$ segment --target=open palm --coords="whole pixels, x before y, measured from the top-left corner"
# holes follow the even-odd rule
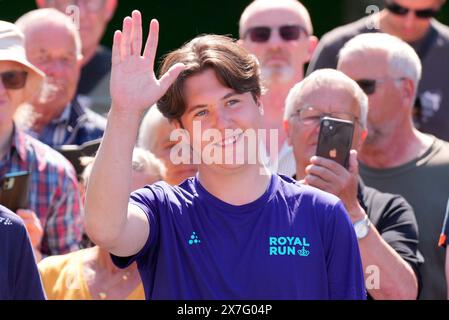
[[[177,64],[173,66],[159,79],[155,76],[154,69],[154,63],[158,41],[159,25],[157,21],[153,19],[150,24],[150,29],[148,38],[145,46],[143,55],[141,55],[142,45],[142,21],[140,12],[136,10],[132,12],[132,17],[126,17],[123,22],[123,31],[115,31],[112,52],[112,64],[110,90],[111,90],[112,104],[116,110],[135,113],[141,113],[156,102],[167,90],[185,67],[181,64]]]

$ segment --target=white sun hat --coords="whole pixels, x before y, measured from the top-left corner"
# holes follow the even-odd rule
[[[35,94],[39,93],[42,83],[45,77],[44,73],[27,60],[24,45],[24,35],[15,24],[0,20],[0,61],[9,61],[16,62],[24,66],[28,73],[27,80],[25,87],[25,92],[26,96],[25,101],[29,101]]]

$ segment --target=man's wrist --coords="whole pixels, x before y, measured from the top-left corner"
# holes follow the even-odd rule
[[[113,102],[112,104],[108,115],[108,119],[113,118],[117,118],[121,120],[130,121],[135,122],[136,120],[139,124],[144,112],[139,112],[135,110],[124,108],[123,106],[119,106],[115,103]]]
[[[358,204],[357,205],[353,207],[348,209],[348,212],[350,216],[351,221],[353,224],[364,219],[367,215],[364,209]]]

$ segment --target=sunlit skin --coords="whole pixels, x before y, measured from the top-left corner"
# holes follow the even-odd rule
[[[14,90],[5,88],[2,81],[0,79],[0,136],[4,137],[3,133],[8,132],[12,130],[12,119],[13,115],[20,103],[22,103],[25,97],[25,92],[24,88]],[[24,71],[25,69],[22,65],[16,62],[10,61],[0,61],[0,73],[11,71]]]
[[[261,98],[264,108],[264,128],[269,129],[275,129],[278,133],[278,146],[282,148],[287,136],[282,128],[282,121],[285,99],[291,87],[302,79],[304,74],[304,64],[309,61],[318,41],[316,37],[310,35],[311,31],[302,12],[298,11],[298,4],[287,1],[276,2],[262,1],[250,9],[249,14],[243,16],[240,22],[240,38],[239,43],[256,56],[260,62],[262,79],[267,91]],[[299,25],[307,29],[307,35],[302,31],[298,40],[284,41],[279,34],[278,29],[272,29],[270,38],[267,42],[259,43],[251,41],[249,37],[244,37],[247,30],[257,26],[279,27],[283,25]],[[270,150],[270,141],[266,140],[266,145]]]
[[[241,94],[239,94],[232,89],[224,86],[219,82],[213,70],[209,69],[187,79],[184,86],[186,106],[186,111],[181,118],[181,122],[183,126],[188,132],[192,140],[192,147],[201,146],[201,150],[195,149],[197,153],[201,154],[204,150],[212,141],[205,141],[202,138],[204,132],[209,129],[213,129],[220,133],[223,141],[230,138],[225,131],[229,129],[235,130],[240,129],[244,131],[248,129],[256,130],[261,127],[262,116],[260,107],[249,92]],[[221,148],[223,159],[227,148],[231,148],[235,157],[238,151],[237,144],[244,142],[243,135],[238,135],[234,143],[216,148]],[[233,169],[246,164],[228,164],[222,163],[211,165],[229,169]],[[194,120],[201,124],[201,137],[194,133]],[[250,150],[251,154],[255,154],[255,150]],[[243,151],[250,151],[246,149]]]
[[[92,57],[94,55],[108,24],[116,9],[118,0],[108,0],[100,1],[103,2],[103,6],[97,11],[93,12],[86,9],[85,3],[88,1],[98,1],[100,0],[82,0],[77,2],[79,10],[79,15],[80,29],[79,27],[83,50],[83,65],[87,63]],[[36,0],[37,6],[42,7],[52,6],[64,13],[66,13],[66,5],[53,5],[51,1],[41,0]],[[69,11],[68,12],[72,17],[76,14]],[[60,1],[62,3],[69,1]]]
[[[339,61],[338,69],[354,80],[365,79],[385,79],[385,81],[377,84],[375,93],[368,96],[369,100],[368,125],[368,136],[361,150],[359,158],[364,164],[377,168],[389,168],[401,165],[424,153],[432,143],[432,138],[416,130],[413,125],[411,113],[416,89],[411,79],[399,79],[389,73],[387,53],[379,50],[349,55]],[[396,148],[391,148],[392,144]]]
[[[49,85],[51,89],[46,94],[45,102],[38,99],[33,102],[34,110],[43,116],[41,120],[44,125],[61,114],[65,107],[73,98],[75,94],[80,73],[81,61],[82,56],[77,56],[76,46],[73,34],[64,26],[50,21],[43,23],[38,23],[26,29],[25,46],[28,60],[45,73]]]
[[[156,157],[162,161],[166,168],[164,180],[171,185],[176,185],[182,183],[186,179],[195,175],[197,171],[197,166],[192,164],[178,164],[176,165],[171,161],[170,156],[172,148],[179,142],[177,141],[171,141],[170,138],[171,131],[177,128],[167,120],[162,118],[157,125],[153,127],[151,133],[152,137],[151,138],[154,142],[150,150]]]
[[[360,108],[356,99],[344,88],[340,87],[328,88],[320,90],[318,89],[312,89],[309,87],[302,92],[301,106],[312,106],[317,110],[327,113],[344,113],[349,114],[359,119],[360,117]],[[318,140],[319,130],[319,122],[315,125],[305,125],[298,121],[297,117],[293,117],[289,119],[288,136],[288,141],[293,147],[295,157],[297,166],[297,172],[302,173],[298,178],[304,177],[305,173],[305,168],[310,164],[310,160],[315,154]],[[363,129],[360,124],[356,122],[354,131],[352,149],[359,150],[361,146]]]

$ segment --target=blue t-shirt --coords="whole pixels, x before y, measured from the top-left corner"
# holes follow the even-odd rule
[[[29,237],[23,222],[20,218],[8,209],[0,205],[0,300],[44,300],[45,296]]]
[[[147,299],[320,299],[365,299],[364,277],[357,240],[351,223],[342,203],[337,197],[314,188],[297,184],[287,177],[273,175],[268,189],[260,198],[248,204],[236,206],[223,202],[204,189],[197,177],[190,178],[177,188],[162,182],[144,188],[132,193],[130,203],[137,205],[146,213],[150,226],[150,235],[143,249],[135,256],[122,258],[111,256],[116,265],[123,268],[137,260]]]

